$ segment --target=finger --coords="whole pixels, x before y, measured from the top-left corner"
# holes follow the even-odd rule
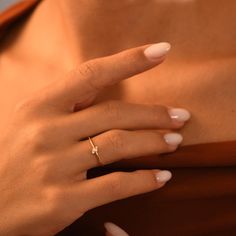
[[[131,172],[116,172],[95,178],[87,180],[82,184],[75,184],[74,188],[71,191],[71,195],[74,200],[75,208],[79,203],[79,208],[84,207],[83,209],[79,209],[85,212],[99,206],[118,200],[126,198],[143,193],[149,192],[160,188],[165,185],[166,182],[170,180],[172,176],[171,172],[167,171],[153,170],[139,170]],[[78,204],[78,194],[80,197],[79,199],[84,199],[81,204],[81,200]]]
[[[113,129],[125,129],[132,130],[152,128],[155,129],[176,129],[182,127],[186,121],[190,118],[190,114],[187,110],[183,109],[175,108],[168,108],[163,106],[157,105],[148,105],[134,104],[117,101],[110,101],[99,104],[90,107],[79,112],[75,112],[70,115],[65,116],[65,122],[63,122],[65,125],[67,130],[72,130],[73,135],[73,139],[77,140],[86,138],[89,136],[93,136],[106,131]]]
[[[129,159],[138,157],[171,152],[175,151],[179,144],[182,142],[183,138],[180,134],[176,133],[170,133],[162,134],[157,131],[150,131],[144,130],[136,131],[112,130],[105,133],[101,134],[97,136],[92,139],[93,144],[98,147],[98,153],[101,161],[104,165],[118,161],[122,159]],[[91,168],[98,166],[98,161],[95,154],[94,156],[91,152],[92,148],[90,141],[86,140],[72,146],[67,152],[65,159],[67,163],[70,173],[78,173],[78,170],[85,171]]]
[[[113,223],[109,222],[106,222],[104,225],[104,226],[106,230],[106,236],[129,236],[125,231],[118,226]]]
[[[66,79],[60,80],[56,83],[55,82],[47,87],[43,93],[44,99],[41,99],[46,103],[70,112],[76,103],[80,104],[87,103],[102,89],[115,84],[123,80],[150,69],[163,61],[165,56],[170,48],[170,44],[166,43],[159,43],[161,44],[147,45],[124,51],[114,55],[96,59],[85,62],[69,73]]]

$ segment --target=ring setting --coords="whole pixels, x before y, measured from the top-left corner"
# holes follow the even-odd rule
[[[94,156],[94,154],[98,155],[98,146],[93,146],[92,149],[92,153]]]
[[[90,143],[92,147],[91,153],[93,154],[91,155],[95,155],[98,163],[100,164],[98,165],[104,165],[101,160],[101,158],[98,151],[98,146],[95,145],[92,140],[91,137],[88,137]]]

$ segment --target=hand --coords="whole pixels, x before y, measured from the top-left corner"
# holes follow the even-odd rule
[[[140,170],[128,173],[122,172],[116,172],[93,179],[86,179],[87,170],[98,165],[96,157],[91,154],[91,145],[87,138],[91,135],[93,142],[98,146],[102,163],[107,164],[125,158],[134,158],[140,156],[174,151],[182,140],[180,134],[161,134],[157,129],[180,129],[189,117],[189,113],[182,109],[169,109],[163,106],[130,104],[119,101],[111,101],[91,106],[93,100],[101,89],[110,86],[136,74],[149,69],[162,62],[168,50],[168,44],[163,43],[152,47],[145,46],[132,49],[111,56],[89,61],[70,72],[67,77],[52,84],[17,105],[0,141],[1,157],[0,176],[1,180],[0,185],[1,194],[0,205],[0,235],[16,236],[21,235],[54,235],[80,217],[87,211],[93,208],[113,201],[160,188],[171,178],[170,172],[157,170]]]

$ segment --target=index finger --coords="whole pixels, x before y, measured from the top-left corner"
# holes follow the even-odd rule
[[[69,73],[66,79],[59,80],[55,85],[55,83],[47,88],[46,93],[46,101],[67,111],[74,105],[77,103],[81,104],[89,100],[93,99],[100,90],[118,83],[123,80],[150,69],[159,64],[163,61],[165,56],[170,48],[170,44],[165,42],[156,44],[148,45],[126,50],[110,56],[90,60],[80,65]]]

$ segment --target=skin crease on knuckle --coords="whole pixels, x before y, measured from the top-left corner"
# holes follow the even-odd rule
[[[96,81],[97,80],[93,79],[101,74],[99,66],[99,63],[96,61],[98,60],[92,60],[88,61],[77,67],[76,72],[79,78],[85,82],[84,85],[90,87],[92,92],[99,92],[100,90],[100,88],[96,85]]]
[[[110,182],[107,184],[106,189],[110,194],[111,201],[113,201],[115,199],[120,199],[125,197],[126,193],[128,190],[128,186],[126,185],[127,181],[127,177],[125,173],[121,172],[114,172],[116,173],[112,173],[110,177]]]
[[[56,137],[55,132],[53,129],[53,125],[51,125],[47,124],[42,121],[37,121],[36,124],[27,125],[29,126],[27,128],[26,126],[25,134],[27,134],[24,139],[28,139],[31,143],[31,147],[35,152],[42,153],[48,152],[51,149],[55,149],[57,142],[56,144],[56,140],[58,143],[57,135]]]
[[[112,100],[114,101],[111,101],[103,103],[103,108],[105,116],[109,119],[118,121],[122,121],[122,117],[123,117],[121,113],[122,112],[121,109],[121,105],[118,101]]]
[[[106,132],[105,137],[104,137],[107,141],[107,145],[111,147],[114,153],[115,152],[120,152],[120,150],[122,150],[125,146],[124,132],[121,130],[117,130],[116,129]]]

